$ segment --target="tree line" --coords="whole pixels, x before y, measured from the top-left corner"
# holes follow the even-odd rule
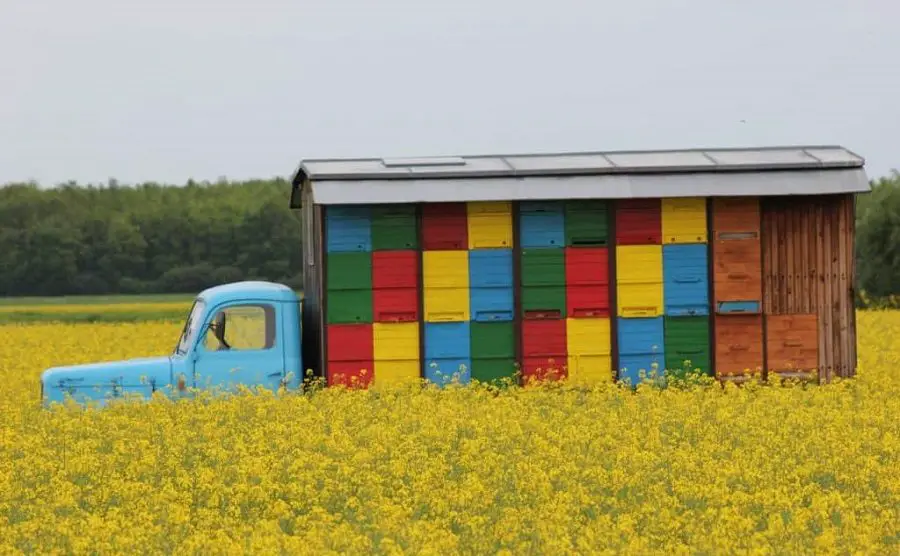
[[[877,305],[900,306],[900,233],[900,172],[894,170],[891,175],[872,180],[872,193],[858,195],[856,203],[856,243],[855,248],[859,293],[858,305]]]
[[[283,177],[268,180],[192,182],[179,187],[154,183],[123,187],[114,181],[104,185],[79,185],[73,182],[46,189],[32,183],[0,186],[0,296],[47,296],[85,294],[193,293],[215,284],[246,279],[262,279],[283,282],[297,289],[301,288],[301,225],[299,212],[288,207],[290,185]],[[896,172],[872,181],[873,193],[858,196],[856,257],[861,303],[884,303],[900,295],[900,173]]]
[[[288,208],[290,184],[283,179],[236,182],[198,183],[191,181],[181,188],[152,183],[125,187],[112,182],[103,186],[66,184],[48,189],[32,184],[11,184],[0,188],[0,296],[47,296],[85,294],[193,293],[214,284],[247,279],[269,279],[301,288],[301,249],[299,212]]]

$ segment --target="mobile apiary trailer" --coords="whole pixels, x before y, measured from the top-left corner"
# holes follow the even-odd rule
[[[797,146],[762,148],[506,155],[399,159],[304,160],[292,180],[291,207],[302,210],[304,263],[303,361],[331,384],[403,382],[425,378],[433,382],[564,377],[581,382],[627,379],[636,384],[641,372],[691,368],[727,380],[757,374],[826,380],[855,375],[856,355],[854,244],[854,195],[870,189],[862,158],[840,146]]]
[[[167,356],[54,367],[41,374],[41,397],[46,404],[70,397],[82,403],[128,396],[148,397],[161,389],[188,396],[198,389],[233,391],[237,386],[301,389],[308,369],[331,385],[372,385],[427,380],[433,383],[564,378],[581,383],[621,380],[636,384],[646,375],[695,370],[729,381],[756,375],[821,380],[856,374],[854,238],[854,195],[871,190],[859,156],[838,146],[458,157],[394,160],[310,160],[302,162],[292,181],[291,206],[303,211],[304,299],[283,284],[249,281],[216,286],[198,293],[173,352]]]

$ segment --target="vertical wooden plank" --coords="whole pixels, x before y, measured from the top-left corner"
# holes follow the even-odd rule
[[[790,290],[790,280],[788,280],[788,275],[790,263],[788,252],[789,244],[787,240],[787,236],[789,232],[789,225],[787,217],[787,207],[786,202],[783,198],[778,205],[778,258],[782,266],[778,271],[778,280],[779,284],[778,297],[778,308],[776,313],[783,314],[787,308],[788,293]]]
[[[773,282],[772,307],[772,313],[777,314],[781,311],[780,299],[783,294],[784,288],[783,277],[784,261],[782,255],[782,232],[780,218],[780,213],[777,201],[773,201],[772,210],[770,214],[770,219],[772,226],[772,230],[771,247],[773,254],[774,265],[772,278]]]
[[[838,238],[839,260],[837,287],[838,292],[840,323],[839,330],[841,351],[836,374],[840,377],[846,377],[848,373],[848,360],[850,351],[849,340],[849,324],[851,307],[852,303],[848,304],[848,266],[852,253],[848,253],[846,238],[849,233],[846,206],[846,195],[837,200],[839,221],[838,228]]]
[[[825,278],[824,305],[826,317],[826,370],[825,380],[830,381],[833,375],[835,346],[834,345],[834,327],[833,294],[833,271],[835,263],[833,246],[834,231],[833,226],[834,216],[831,204],[826,204],[824,212],[825,219],[824,226],[824,250],[826,267],[824,274]]]
[[[824,379],[826,375],[827,356],[826,345],[827,315],[827,308],[824,300],[825,284],[824,228],[824,208],[820,202],[815,209],[815,235],[816,263],[817,267],[816,274],[816,312],[818,316],[819,328],[819,375],[820,381]]]
[[[829,237],[828,228],[829,220],[828,216],[827,205],[822,204],[820,227],[820,246],[822,261],[820,291],[819,309],[822,319],[822,323],[820,331],[823,338],[823,366],[820,373],[822,380],[827,380],[831,361],[829,336],[830,332],[830,312],[828,301],[830,297],[829,290],[830,281],[828,273],[829,271]]]
[[[785,307],[785,313],[793,312],[795,304],[795,298],[797,294],[796,283],[797,266],[799,262],[797,250],[796,217],[796,212],[794,209],[794,203],[789,200],[785,209],[785,213],[787,224],[787,231],[785,235],[785,239],[787,248],[787,260],[788,264],[787,273],[787,297]]]
[[[417,293],[416,291],[419,318],[417,322],[418,326],[419,344],[420,379],[426,377],[426,369],[427,359],[425,356],[426,351],[425,340],[425,326],[426,322],[425,315],[424,261],[425,242],[424,231],[424,222],[425,218],[424,213],[424,203],[417,203],[415,207],[416,235],[417,249]],[[514,299],[518,292],[514,289],[513,291]],[[516,272],[515,265],[512,273]],[[519,341],[518,335],[515,341]],[[374,360],[373,362],[373,374],[374,372]]]
[[[770,315],[775,309],[775,297],[778,292],[778,250],[776,246],[776,241],[777,233],[773,216],[774,201],[771,199],[767,199],[764,205],[763,212],[763,226],[764,230],[763,245],[763,260],[765,261],[764,274],[766,282],[765,287],[767,291],[763,294],[764,312]]]
[[[773,297],[774,306],[773,309],[773,314],[780,314],[783,310],[783,299],[787,286],[785,279],[785,271],[787,262],[784,253],[785,244],[784,239],[785,229],[783,217],[783,205],[781,200],[778,200],[773,208],[773,220],[775,227],[776,241],[774,246],[776,250],[778,263],[778,271],[775,278],[777,282],[777,288]]]
[[[828,237],[828,266],[827,281],[828,285],[827,294],[827,300],[830,319],[829,339],[830,341],[830,355],[831,359],[827,378],[830,382],[834,376],[837,360],[839,346],[835,342],[836,330],[838,327],[835,311],[836,300],[835,293],[836,282],[835,275],[835,270],[838,263],[837,258],[837,252],[835,248],[836,228],[836,216],[833,204],[828,201],[826,205],[829,217],[827,225]]]
[[[800,269],[800,274],[799,281],[803,289],[803,293],[800,299],[800,313],[809,313],[811,304],[810,296],[812,293],[812,285],[809,278],[809,272],[813,265],[810,262],[810,255],[815,252],[815,248],[809,243],[812,237],[810,217],[812,214],[812,205],[805,202],[801,208],[801,219],[802,225],[800,239],[800,245],[803,255],[802,259],[803,263]]]
[[[832,338],[834,353],[830,380],[839,375],[844,353],[842,338],[841,324],[843,319],[842,314],[841,300],[843,296],[840,289],[840,274],[843,269],[840,256],[840,247],[843,237],[840,233],[840,210],[839,197],[833,194],[830,204],[832,215],[832,251],[831,286]]]
[[[771,298],[773,285],[771,280],[773,262],[771,257],[772,253],[770,244],[772,235],[770,227],[771,223],[770,213],[771,203],[771,198],[762,198],[760,201],[761,223],[761,235],[760,239],[761,253],[761,261],[763,277],[762,282],[763,291],[762,310],[764,314],[770,314],[772,309]]]
[[[708,338],[710,349],[710,369],[713,376],[718,376],[716,356],[715,309],[715,302],[714,271],[716,262],[714,258],[714,245],[715,239],[713,222],[715,217],[715,197],[708,197],[706,206],[708,239],[707,246],[707,261],[708,298],[710,302],[709,329]],[[615,338],[617,329],[613,329],[613,323],[611,318],[611,328]],[[611,277],[615,276],[614,269],[610,269]],[[611,303],[611,312],[616,310]],[[612,357],[617,358],[615,350]],[[614,249],[611,243],[610,249]]]
[[[820,269],[820,265],[818,257],[819,250],[817,246],[820,220],[819,216],[820,212],[821,203],[816,203],[810,206],[810,211],[808,227],[808,239],[810,243],[810,265],[808,279],[810,289],[809,296],[809,308],[810,312],[818,312],[819,307],[817,294],[818,288],[818,274]]]
[[[514,345],[514,351],[518,374],[517,378],[519,386],[523,384],[524,360],[522,334],[522,309],[521,260],[520,201],[513,201],[511,205],[512,219],[512,248],[514,312],[513,325],[515,338]],[[614,310],[615,296],[610,301],[610,309]],[[612,347],[612,355],[615,360],[615,343]],[[610,290],[614,294],[611,281]],[[616,236],[608,236],[612,238]]]
[[[856,278],[855,240],[856,230],[856,196],[848,193],[846,205],[848,232],[845,242],[848,248],[849,257],[848,280],[849,288],[848,295],[850,302],[850,327],[848,333],[848,339],[850,343],[850,354],[848,358],[848,377],[856,376],[857,360],[857,333],[855,299],[857,289]]]
[[[771,273],[771,253],[770,244],[771,238],[770,227],[771,197],[761,197],[759,201],[760,211],[760,255],[762,278],[762,306],[761,310],[763,315],[762,322],[766,322],[765,314],[771,314],[771,296],[772,292]],[[767,381],[768,369],[768,357],[763,348],[761,378]],[[768,343],[767,339],[768,333],[764,325],[762,331],[762,345],[764,349]]]
[[[789,314],[794,308],[794,298],[797,294],[797,285],[794,278],[797,274],[797,245],[796,236],[797,218],[794,212],[794,204],[788,199],[784,210],[785,220],[787,220],[787,232],[784,236],[784,240],[787,248],[787,259],[788,263],[787,274],[787,299],[785,299],[784,312]]]
[[[795,223],[794,234],[792,238],[794,255],[797,262],[794,268],[793,280],[795,285],[791,309],[791,313],[798,313],[802,312],[803,304],[803,299],[806,295],[806,289],[802,281],[803,269],[805,265],[803,240],[805,236],[804,231],[805,226],[804,213],[804,207],[806,203],[794,203],[792,207],[792,215]]]
[[[774,278],[777,284],[777,288],[773,297],[774,304],[773,309],[773,314],[781,314],[784,310],[784,298],[787,285],[785,281],[785,273],[786,263],[784,238],[785,230],[783,215],[783,204],[779,201],[774,208],[773,217],[775,240],[773,246],[777,259],[777,273]]]
[[[327,278],[327,270],[325,266],[326,259],[324,255],[328,239],[326,234],[325,207],[321,205],[315,205],[315,218],[316,236],[317,240],[314,244],[316,265],[318,265],[317,279],[318,313],[316,317],[316,338],[318,342],[318,346],[314,361],[314,376],[325,378],[327,354],[327,341],[325,325],[327,310],[327,304],[325,294],[325,285]]]
[[[785,246],[784,241],[785,228],[783,218],[783,204],[779,199],[773,207],[773,211],[772,218],[774,226],[774,233],[775,240],[774,247],[777,259],[777,273],[775,276],[777,287],[773,296],[773,314],[780,314],[784,310],[783,299],[786,291],[785,270],[787,262],[784,253]]]
[[[761,340],[762,344],[761,349],[761,363],[762,367],[760,370],[762,380],[768,380],[768,355],[766,349],[768,342],[768,333],[766,325],[767,320],[764,315],[768,314],[767,305],[771,290],[769,286],[770,282],[769,278],[770,274],[770,251],[768,243],[770,238],[769,229],[769,210],[771,203],[771,198],[759,198],[760,214],[760,259],[762,278],[762,299]]]
[[[618,335],[618,320],[616,316],[618,312],[617,282],[616,278],[617,274],[616,248],[617,226],[616,211],[613,202],[610,202],[607,208],[608,238],[608,270],[610,325],[610,343],[612,376],[614,381],[618,381],[620,373]],[[709,244],[711,245],[713,236],[708,229]],[[516,310],[519,315],[522,307],[517,304]],[[712,259],[710,258],[708,268],[712,270]],[[525,362],[519,349],[520,361]],[[710,287],[713,280],[710,276]],[[715,346],[711,344],[711,351]],[[711,293],[709,299],[713,299]],[[517,220],[515,226],[519,225]]]

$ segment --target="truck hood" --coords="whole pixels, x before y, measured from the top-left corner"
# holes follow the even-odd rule
[[[101,396],[115,389],[148,390],[164,388],[171,381],[172,362],[169,356],[130,359],[126,360],[53,367],[45,370],[41,376],[41,383],[45,398],[61,399],[65,392],[86,394],[88,389],[93,390],[91,397]]]

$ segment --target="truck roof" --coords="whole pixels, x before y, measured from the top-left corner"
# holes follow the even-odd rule
[[[199,295],[207,304],[216,304],[221,297],[231,299],[238,295],[249,298],[259,298],[277,301],[298,301],[298,294],[288,287],[282,284],[265,281],[242,281],[212,287],[202,291]]]

